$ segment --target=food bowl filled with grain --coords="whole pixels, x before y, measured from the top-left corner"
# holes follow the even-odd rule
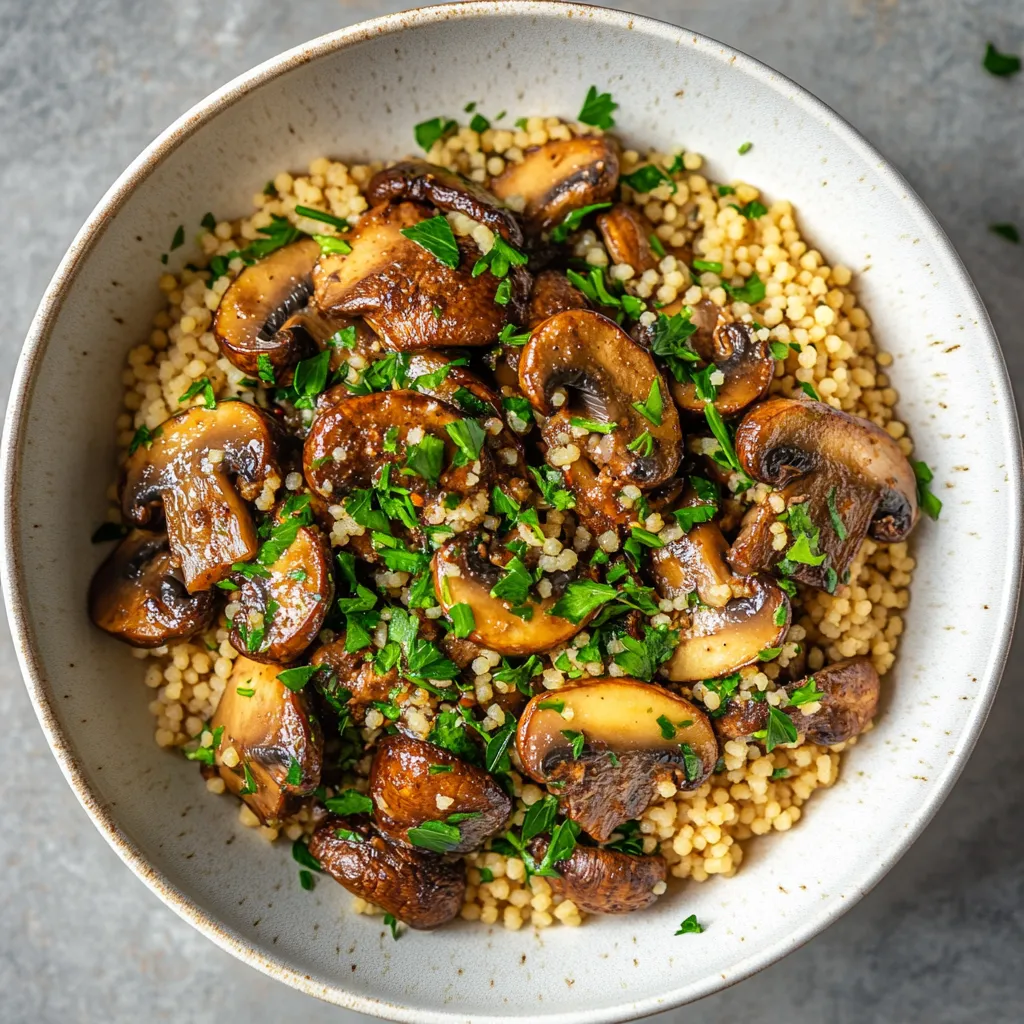
[[[913,806],[918,829],[951,781],[985,713],[982,701],[943,765],[916,745],[933,684],[919,667],[943,615],[933,582],[962,517],[914,441],[951,402],[945,365],[920,375],[938,353],[931,324],[909,340],[911,282],[872,278],[845,233],[805,230],[800,188],[772,169],[780,140],[751,128],[688,138],[704,93],[654,122],[638,113],[643,94],[598,59],[623,26],[619,15],[588,11],[573,31],[588,33],[595,73],[578,81],[575,98],[506,101],[450,84],[369,134],[311,126],[247,159],[258,184],[242,197],[229,176],[197,206],[176,204],[170,245],[131,288],[161,297],[144,315],[117,313],[127,345],[105,353],[104,415],[117,447],[95,496],[109,502],[92,537],[101,558],[68,601],[89,607],[88,646],[117,666],[119,749],[145,752],[144,784],[176,795],[145,818],[187,855],[183,873],[205,902],[212,886],[244,910],[214,924],[163,880],[156,888],[228,946],[306,989],[363,1010],[417,1020],[562,1012],[611,1021],[667,1005],[656,972],[687,967],[668,1001],[683,1001],[759,967],[741,943],[767,931],[779,952],[829,921],[848,892],[861,892],[901,851]],[[495,20],[471,3],[387,26],[433,46],[437,30],[493,33]],[[591,956],[617,962],[626,943],[638,976],[615,993],[558,935],[578,927]],[[807,849],[844,841],[842,821],[851,822],[876,870],[858,877],[842,853],[809,871]],[[387,983],[378,967],[406,952],[435,960],[440,987],[418,976]],[[519,952],[541,980],[526,1002],[497,962]],[[967,670],[994,688],[1006,621]],[[370,31],[322,44],[323,66],[373,49]],[[240,124],[206,146],[238,148],[249,115],[237,96],[211,103]],[[294,95],[296,75],[322,73],[308,54],[259,81]],[[534,20],[504,15],[528,36],[573,5],[525,4]],[[996,505],[1016,493],[1017,449],[1006,447]],[[209,152],[181,165],[187,143],[167,160],[196,181]],[[927,446],[939,466],[978,437]],[[813,205],[843,226],[856,214],[815,195]],[[935,772],[927,808],[903,779],[926,781]],[[1016,595],[1015,565],[987,585]],[[715,57],[696,39],[686,74]],[[443,1008],[449,983],[472,1010]],[[902,260],[873,238],[883,269]],[[114,840],[134,862],[131,825]],[[664,44],[675,30],[649,23],[644,31]],[[864,826],[864,802],[891,807]],[[589,994],[565,1001],[579,977]]]

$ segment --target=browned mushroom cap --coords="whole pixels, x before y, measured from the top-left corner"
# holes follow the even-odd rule
[[[916,475],[897,444],[886,432],[865,419],[835,409],[823,402],[774,398],[755,406],[746,416],[737,431],[736,451],[744,470],[756,480],[773,485],[786,503],[791,543],[795,542],[790,505],[801,504],[818,534],[816,557],[825,555],[817,566],[788,560],[789,575],[802,582],[824,589],[843,576],[868,532],[883,543],[905,540],[917,520]],[[768,501],[750,510],[728,556],[735,570],[742,574],[771,569],[793,549],[774,550],[771,528],[778,518]],[[843,529],[833,518],[833,509]]]
[[[693,365],[703,367],[712,363],[725,379],[717,386],[714,407],[723,416],[735,415],[759,399],[767,390],[773,378],[775,362],[767,341],[758,339],[749,325],[728,321],[718,306],[705,299],[694,308],[692,318],[698,329],[688,340],[703,362]],[[673,395],[680,409],[695,414],[704,414],[705,401],[697,396],[696,386],[692,380],[682,381],[674,380],[671,385]]]
[[[481,555],[475,546],[457,538],[448,542],[435,553],[432,563],[435,586],[443,612],[448,616],[455,605],[466,604],[473,610],[474,626],[469,638],[489,649],[504,655],[522,655],[545,652],[569,640],[584,628],[592,615],[575,623],[550,613],[570,581],[582,575],[579,571],[552,574],[552,595],[542,600],[533,595],[527,598],[528,618],[516,613],[508,602],[490,594],[503,575],[502,568]]]
[[[606,137],[582,137],[552,141],[526,151],[522,161],[508,164],[504,172],[490,182],[491,191],[500,199],[518,207],[521,201],[525,228],[528,234],[538,235],[562,223],[567,215],[574,210],[606,200],[614,193],[619,178],[619,156],[613,139]]]
[[[228,576],[234,563],[252,559],[259,545],[247,503],[259,496],[268,482],[275,487],[280,481],[271,423],[263,412],[243,402],[221,402],[214,410],[194,407],[163,422],[151,444],[140,446],[126,463],[122,500],[123,518],[136,525],[146,526],[162,504],[172,555],[181,567],[189,593],[205,590]]]
[[[305,308],[312,292],[312,269],[320,254],[320,246],[313,239],[304,239],[281,248],[243,270],[223,294],[213,321],[213,330],[222,352],[231,363],[248,374],[257,375],[259,356],[267,356],[280,382],[285,382],[287,372],[300,360],[316,353],[317,348],[312,336],[294,316]]]
[[[861,733],[876,715],[880,692],[880,679],[870,660],[864,656],[834,663],[784,687],[788,696],[814,680],[814,688],[820,695],[817,701],[784,709],[800,733],[812,742],[826,746],[844,742]],[[729,703],[726,713],[714,721],[715,732],[724,740],[747,736],[766,728],[769,714],[768,704],[764,701],[732,699]]]
[[[279,525],[298,520],[294,538],[275,560],[266,565],[252,562],[234,599],[239,607],[233,618],[229,639],[235,649],[257,662],[282,663],[296,660],[317,637],[330,606],[334,592],[329,546],[318,526],[304,522],[310,514],[290,513],[286,505],[278,510],[275,519]]]
[[[598,215],[596,221],[612,264],[628,264],[637,276],[657,266],[658,258],[651,248],[650,239],[655,230],[649,220],[634,206],[618,203],[609,210]]]
[[[89,589],[89,613],[94,624],[118,639],[140,648],[159,647],[174,639],[188,638],[209,627],[215,611],[213,596],[209,591],[189,595],[179,570],[172,566],[167,534],[143,530],[132,530],[118,545],[97,570]]]
[[[537,274],[534,278],[529,298],[525,326],[532,330],[556,314],[571,309],[588,309],[589,305],[586,298],[581,291],[571,284],[563,271],[551,269],[546,269]]]
[[[587,847],[577,845],[570,857],[555,864],[558,876],[545,878],[554,893],[570,900],[581,910],[590,913],[627,913],[645,908],[657,900],[659,884],[665,882],[668,866],[661,855],[639,856],[604,848]],[[548,837],[539,837],[530,844],[530,853],[539,864],[548,850]]]
[[[309,663],[318,667],[322,666],[331,671],[334,680],[352,694],[347,703],[354,720],[361,724],[374,702],[389,702],[393,691],[401,686],[401,679],[396,668],[383,673],[377,673],[372,662],[365,659],[366,651],[346,652],[346,633],[342,634],[335,639],[318,647],[311,656]]]
[[[406,202],[378,207],[363,215],[346,239],[352,248],[349,254],[322,255],[313,272],[316,305],[327,313],[363,317],[390,349],[408,350],[493,344],[509,318],[517,322],[526,300],[529,284],[528,276],[520,266],[510,270],[511,299],[504,307],[494,301],[500,281],[488,272],[473,278],[472,270],[481,253],[470,239],[456,236],[460,257],[458,268],[451,268],[401,232],[431,218],[433,212],[420,205]]]
[[[427,522],[439,522],[445,518],[443,500],[450,492],[463,497],[479,515],[472,522],[478,522],[487,512],[494,469],[489,449],[483,444],[476,461],[460,466],[451,465],[457,449],[446,428],[464,419],[452,407],[415,391],[398,390],[345,398],[323,409],[314,421],[305,442],[303,462],[306,480],[313,491],[325,497],[336,496],[336,501],[354,489],[369,488],[385,465],[394,464],[392,484],[405,487],[422,499],[423,515]],[[410,446],[409,432],[415,430],[439,439],[445,444],[439,479],[428,480],[418,473],[401,474]],[[388,453],[383,444],[391,429],[398,429],[393,439],[396,452]]]
[[[558,448],[558,438],[567,432],[572,414],[603,423],[613,423],[618,426],[587,451],[591,461],[603,467],[620,485],[630,483],[643,488],[655,487],[670,478],[678,467],[683,447],[677,411],[651,356],[610,319],[590,310],[570,310],[555,315],[535,329],[521,356],[519,367],[520,387],[535,409],[551,418],[544,430],[546,444]],[[558,388],[573,389],[583,405],[577,412],[568,404],[556,413],[552,398]],[[656,382],[662,410],[652,419],[642,414],[636,406],[646,404]],[[647,432],[654,442],[649,456],[636,443]]]
[[[370,793],[375,806],[374,817],[378,830],[399,844],[417,846],[407,833],[427,822],[440,822],[457,827],[460,839],[445,852],[465,853],[478,847],[489,837],[504,829],[512,813],[511,801],[491,775],[432,743],[396,734],[380,740],[370,771]]]
[[[282,667],[256,663],[244,657],[238,657],[209,727],[215,734],[223,727],[216,749],[216,758],[220,773],[229,791],[241,797],[264,824],[278,821],[296,809],[298,803],[319,785],[322,764],[323,736],[305,693],[287,688],[277,677]]]
[[[599,842],[606,841],[620,824],[638,817],[656,795],[658,782],[671,779],[682,789],[694,790],[709,776],[718,760],[718,746],[706,715],[692,703],[660,687],[627,677],[594,679],[532,698],[520,719],[516,739],[518,755],[525,771],[535,780],[548,783],[559,798],[562,811]],[[582,734],[582,751],[574,757],[573,738]]]
[[[400,162],[376,174],[371,180],[367,189],[367,198],[371,205],[404,199],[430,204],[444,211],[457,211],[501,234],[504,239],[518,248],[522,243],[522,231],[513,213],[502,207],[496,197],[485,188],[455,172],[423,160],[414,159]]]
[[[434,854],[388,842],[371,825],[331,816],[314,834],[309,844],[309,851],[332,877],[350,892],[378,906],[413,928],[430,929],[446,923],[459,913],[466,889],[465,864],[461,858],[451,861]]]

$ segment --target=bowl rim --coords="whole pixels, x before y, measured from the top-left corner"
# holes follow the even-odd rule
[[[519,0],[513,5],[485,0],[465,0],[384,15],[317,37],[255,66],[202,99],[145,147],[101,198],[75,237],[49,283],[30,326],[13,378],[0,453],[2,584],[8,618],[28,695],[51,750],[64,776],[99,831],[122,860],[170,908],[216,944],[256,969],[305,993],[352,1010],[392,1020],[444,1024],[466,1020],[458,1011],[428,1011],[350,992],[340,984],[323,985],[256,948],[217,920],[151,865],[90,786],[70,740],[53,710],[55,704],[24,608],[24,570],[17,546],[19,514],[14,498],[19,482],[24,429],[38,369],[68,288],[126,199],[162,162],[202,126],[255,89],[294,68],[373,38],[452,19],[483,19],[490,15],[586,19],[614,28],[681,41],[781,93],[867,161],[933,241],[944,272],[960,282],[996,365],[1001,430],[1017,442],[1007,455],[1007,481],[1013,507],[1021,507],[1022,455],[1015,403],[1003,356],[988,314],[967,271],[939,224],[901,174],[843,118],[797,83],[741,51],[683,27],[618,10],[559,0]],[[954,751],[896,844],[880,859],[783,940],[737,963],[728,979],[716,974],[662,994],[593,1010],[541,1014],[545,1021],[575,1024],[629,1020],[677,1007],[730,986],[779,960],[824,930],[870,891],[914,843],[944,801],[968,759],[990,711],[1009,652],[1021,589],[1022,523],[1014,517],[1007,549],[1010,572],[998,616],[990,665]],[[489,1016],[479,1021],[509,1020],[508,1016]]]

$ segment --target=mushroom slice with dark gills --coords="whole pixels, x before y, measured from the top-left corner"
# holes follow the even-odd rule
[[[150,648],[162,646],[172,640],[188,638],[208,628],[215,613],[213,594],[209,590],[189,595],[180,572],[173,564],[167,536],[163,533],[136,529],[128,534],[101,565],[93,578],[89,591],[89,613],[94,624],[116,638],[137,647]]]
[[[162,506],[173,560],[180,565],[188,592],[205,591],[231,573],[233,564],[254,558],[259,542],[247,503],[275,490],[281,481],[272,421],[260,410],[241,401],[221,402],[213,409],[194,407],[165,421],[155,432],[151,444],[140,446],[127,460],[122,491],[122,514],[127,521],[142,527],[152,522]]]
[[[845,574],[866,535],[887,543],[905,540],[914,526],[918,513],[916,479],[912,468],[897,444],[885,431],[868,421],[818,401],[773,398],[754,407],[741,422],[736,435],[736,453],[745,471],[756,480],[773,486],[787,507],[780,516],[767,501],[750,509],[727,557],[739,574],[776,570],[800,582],[832,591]],[[771,528],[776,521],[784,522],[790,544],[782,550],[774,549]]]
[[[520,717],[516,740],[518,754],[524,770],[538,782],[546,783],[559,799],[561,810],[599,842],[606,842],[620,824],[639,817],[656,795],[659,782],[672,781],[679,789],[694,790],[714,771],[719,748],[706,715],[692,703],[660,687],[627,677],[609,677],[592,680],[533,697]]]
[[[634,206],[618,203],[609,210],[598,215],[596,221],[611,262],[618,265],[629,265],[637,276],[658,266],[658,258],[651,247],[650,240],[655,231],[648,218]]]
[[[447,853],[465,853],[477,848],[488,838],[505,829],[512,812],[512,802],[492,776],[433,743],[396,734],[379,741],[370,772],[370,795],[374,803],[374,821],[383,835],[404,846],[422,846],[421,830],[434,828]],[[447,825],[447,829],[437,829],[437,823]]]
[[[577,845],[569,857],[556,863],[557,875],[544,877],[555,894],[571,900],[581,910],[588,913],[627,913],[643,909],[655,902],[660,891],[664,891],[667,869],[665,859],[661,855],[641,856],[605,848]],[[550,841],[547,837],[538,837],[530,843],[530,854],[539,864],[547,852]]]
[[[420,521],[429,525],[447,523],[456,532],[477,525],[487,513],[495,472],[492,456],[484,441],[487,433],[476,418],[462,416],[451,406],[415,391],[398,390],[340,399],[321,408],[305,441],[303,463],[306,480],[315,493],[328,500],[343,501],[351,517],[379,534],[386,522],[382,512],[358,512],[359,498],[381,490],[381,474],[387,471],[390,490],[407,492],[409,500],[391,521],[398,534],[418,537],[422,532]],[[358,549],[362,556],[372,558],[365,545]],[[453,509],[446,499],[453,494],[458,500]]]
[[[317,637],[331,604],[334,592],[329,545],[319,527],[314,524],[308,496],[292,496],[281,505],[272,518],[273,525],[268,540],[262,545],[256,561],[241,565],[235,575],[241,583],[233,601],[239,606],[233,618],[229,639],[233,646],[253,660],[270,663],[282,663],[296,660]]]
[[[457,915],[462,905],[466,887],[465,864],[461,858],[451,860],[426,850],[402,846],[388,841],[368,822],[331,816],[316,830],[309,844],[309,850],[326,872],[350,892],[378,906],[413,928],[430,929],[446,923]]]
[[[499,551],[491,560],[485,546],[471,544],[467,537],[450,540],[435,553],[432,564],[436,592],[444,613],[450,616],[455,605],[468,605],[473,612],[473,628],[468,637],[483,647],[504,655],[525,655],[545,652],[569,640],[585,627],[592,614],[575,622],[552,613],[570,582],[579,579],[592,578],[597,574],[587,566],[543,577],[551,582],[551,594],[543,599],[533,593],[533,577],[527,564],[506,550],[503,562]]]
[[[788,684],[785,688],[786,697],[799,703],[791,703],[783,709],[792,720],[797,732],[816,744],[828,746],[847,741],[862,732],[877,713],[880,690],[880,679],[870,660],[864,656],[834,663],[801,680]],[[747,736],[765,729],[768,724],[769,704],[762,700],[742,700],[734,698],[729,701],[724,715],[713,720],[715,731],[723,741]]]
[[[278,383],[286,383],[296,362],[317,353],[316,336],[324,330],[312,315],[309,323],[303,318],[312,290],[312,269],[320,255],[320,246],[313,239],[304,239],[281,248],[243,270],[223,294],[213,321],[213,330],[222,352],[231,363],[245,373],[256,376],[260,369],[260,356],[268,358]]]
[[[562,456],[579,437],[573,434],[574,428],[586,431],[591,437],[584,456],[593,465],[602,490],[614,493],[629,483],[646,490],[668,481],[677,469],[683,449],[678,416],[667,387],[650,356],[610,319],[590,310],[568,310],[550,318],[534,330],[519,360],[520,387],[535,410],[550,418],[542,429],[549,463],[560,467],[573,464]],[[590,422],[599,426],[588,430]]]
[[[320,783],[323,747],[323,736],[306,694],[289,688],[278,677],[285,667],[258,663],[240,656],[235,663],[209,728],[217,739],[215,754],[219,772],[229,791],[241,797],[265,825],[275,822],[294,812],[298,806]]]
[[[687,607],[676,614],[673,626],[679,630],[679,642],[665,668],[665,675],[674,682],[692,682],[727,675],[746,665],[756,662],[760,651],[778,646],[784,639],[790,623],[790,604],[787,596],[771,578],[758,576],[738,578],[730,571],[725,559],[727,543],[716,522],[705,522],[694,526],[681,537],[651,551],[651,570],[656,589],[661,597],[674,599],[691,595]]]
[[[561,224],[569,213],[587,206],[603,202],[613,195],[619,180],[619,155],[614,141],[606,136],[586,136],[548,142],[540,146],[526,150],[521,161],[508,163],[505,170],[490,182],[491,192],[501,200],[522,209],[521,214],[527,234],[537,236]]]
[[[372,205],[405,199],[429,204],[445,212],[459,212],[486,226],[517,248],[522,244],[522,231],[514,214],[502,206],[496,196],[480,185],[448,169],[422,160],[415,159],[400,162],[376,174],[371,180],[367,189],[367,199]]]
[[[506,323],[519,321],[530,283],[523,267],[512,267],[507,277],[509,293],[505,305],[496,302],[500,280],[489,272],[473,276],[473,268],[482,254],[470,238],[455,236],[456,247],[451,254],[459,262],[454,268],[403,233],[420,227],[435,216],[426,206],[404,202],[376,207],[362,216],[346,239],[352,252],[322,255],[313,271],[314,293],[317,307],[329,315],[362,316],[389,348],[399,351],[494,344]]]
[[[768,341],[759,339],[750,325],[729,321],[719,307],[705,298],[693,308],[691,319],[697,330],[688,338],[690,346],[700,358],[700,362],[683,364],[694,370],[704,370],[712,365],[724,378],[716,386],[713,407],[723,416],[735,415],[765,395],[774,375],[775,359],[770,350]],[[673,397],[682,411],[696,415],[703,415],[705,404],[692,377],[682,380],[674,379],[671,385]]]

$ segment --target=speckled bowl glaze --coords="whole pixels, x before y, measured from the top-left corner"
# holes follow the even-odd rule
[[[996,339],[969,278],[938,225],[900,176],[843,121],[799,87],[742,54],[688,31],[630,15],[569,4],[521,2],[446,5],[380,19],[321,38],[258,67],[201,103],[155,141],[120,178],[80,231],[43,299],[25,346],[8,414],[3,450],[3,589],[29,692],[57,760],[94,822],[122,858],[165,902],[221,946],[284,982],[346,1007],[401,1021],[483,1023],[508,1018],[595,1024],[638,1017],[704,996],[758,970],[814,936],[869,891],[919,834],[959,774],[985,720],[1007,651],[1019,589],[1021,450],[1012,398]],[[853,267],[878,340],[895,358],[891,374],[922,457],[934,466],[944,514],[917,530],[913,601],[878,725],[846,758],[836,788],[815,796],[795,831],[754,841],[737,877],[677,886],[649,912],[535,933],[459,923],[434,934],[407,932],[396,944],[376,920],[348,913],[349,895],[327,880],[305,893],[285,844],[273,846],[239,825],[233,804],[209,797],[195,767],[155,747],[140,666],[127,649],[92,629],[84,613],[87,582],[103,552],[87,541],[105,511],[124,354],[143,337],[158,305],[159,256],[179,223],[196,226],[207,209],[238,216],[271,174],[327,153],[345,157],[398,156],[412,149],[414,123],[484,99],[486,110],[575,116],[592,82],[614,93],[620,130],[632,144],[679,145],[706,154],[712,176],[740,176],[796,204],[805,235],[831,259]],[[693,912],[707,926],[704,935],[672,936],[680,920]]]

